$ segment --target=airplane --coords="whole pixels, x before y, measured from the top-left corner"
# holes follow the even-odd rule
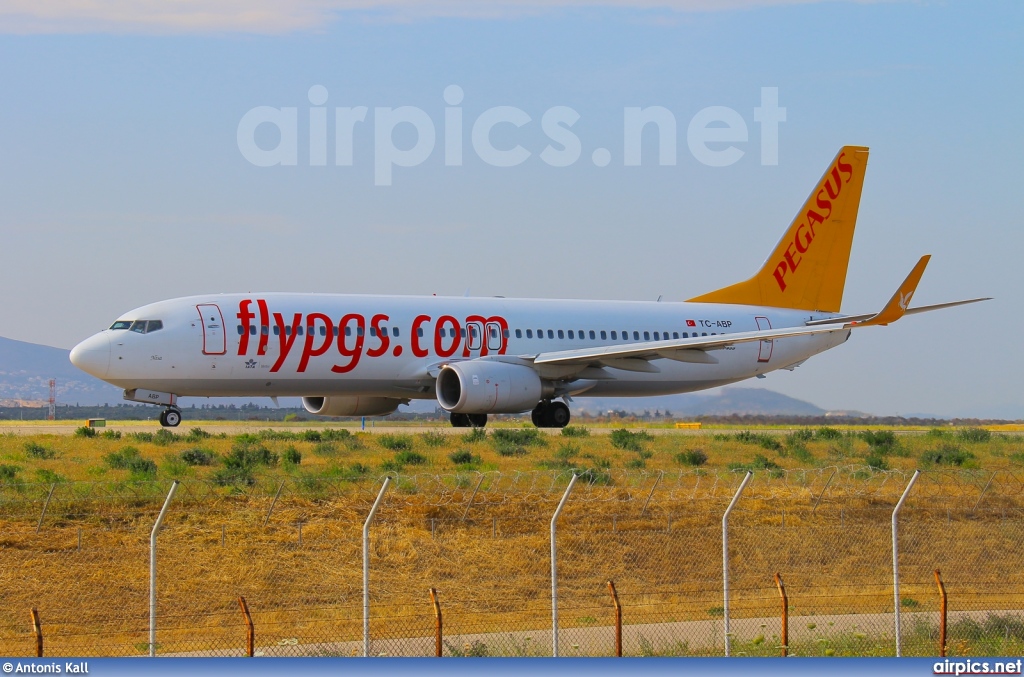
[[[69,353],[73,365],[124,390],[124,400],[161,406],[160,424],[174,428],[182,421],[178,397],[300,397],[308,413],[325,416],[384,416],[415,399],[436,399],[455,427],[483,427],[489,414],[529,413],[537,427],[563,427],[571,421],[567,403],[576,397],[645,396],[690,392],[733,383],[780,369],[794,369],[813,356],[844,343],[855,329],[892,323],[907,315],[989,300],[978,298],[913,308],[909,304],[930,257],[923,256],[880,312],[845,316],[840,311],[868,156],[868,147],[845,146],[837,154],[760,270],[747,280],[680,302],[659,302],[283,293],[240,293],[184,297],[146,305],[121,315],[109,328],[82,341]]]

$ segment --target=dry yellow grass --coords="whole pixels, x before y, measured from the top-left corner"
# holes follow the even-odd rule
[[[859,460],[863,440],[805,441],[811,463],[714,434],[659,436],[642,444],[651,457],[612,447],[607,436],[550,440],[520,456],[504,457],[491,442],[447,438],[435,447],[417,435],[412,450],[428,458],[393,482],[373,530],[371,589],[375,652],[408,652],[411,638],[430,636],[434,624],[426,588],[439,588],[448,634],[489,633],[489,653],[537,653],[516,631],[531,631],[535,645],[550,623],[548,520],[568,480],[569,470],[538,471],[538,459],[557,461],[563,443],[579,447],[570,458],[601,472],[602,459],[613,469],[578,484],[559,523],[561,617],[563,628],[603,627],[612,621],[605,581],[615,579],[629,625],[653,624],[645,640],[657,653],[717,652],[714,631],[721,607],[721,514],[740,478],[722,467],[763,453],[788,471],[759,470],[731,521],[733,616],[774,617],[779,606],[771,575],[780,571],[788,584],[793,616],[892,613],[889,515],[909,475],[826,465]],[[159,541],[159,648],[161,653],[242,652],[245,635],[236,599],[244,594],[253,612],[259,649],[273,652],[344,653],[361,637],[361,526],[376,492],[380,465],[397,457],[366,435],[353,450],[340,442],[334,454],[315,455],[314,442],[263,440],[277,454],[293,444],[303,455],[299,467],[269,470],[252,488],[217,487],[203,479],[212,469],[195,468],[183,484]],[[175,464],[164,458],[196,444],[46,437],[30,438],[60,455],[50,460],[25,457],[25,438],[0,438],[2,462],[100,482],[58,485],[39,534],[35,528],[49,485],[5,486],[0,507],[0,653],[26,656],[32,647],[27,609],[40,608],[50,655],[137,655],[148,651],[148,536]],[[902,522],[903,595],[908,613],[936,609],[932,569],[942,568],[954,609],[1024,609],[1024,584],[1018,558],[1024,547],[1021,483],[1013,469],[1016,439],[964,446],[992,469],[926,471],[912,495]],[[102,457],[130,443],[160,466],[153,482],[130,481],[128,471],[104,469]],[[900,442],[910,453],[885,457],[894,465],[912,465],[922,451],[949,441],[921,436]],[[706,641],[680,644],[668,623],[707,621]],[[700,448],[708,455],[707,470],[680,470],[674,454]],[[462,448],[482,458],[475,468],[457,474],[447,455]],[[224,455],[234,440],[211,439],[197,443]],[[375,467],[362,477],[337,473],[355,462]],[[644,459],[646,468],[623,472],[624,461]],[[882,624],[863,630],[882,638],[889,629]],[[264,522],[281,482],[283,487],[266,528]]]

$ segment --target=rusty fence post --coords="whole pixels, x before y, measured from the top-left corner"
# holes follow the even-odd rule
[[[442,614],[437,595],[436,589],[431,587],[429,590],[431,600],[434,611],[436,621],[435,634],[435,657],[442,657],[443,653],[443,625]]]
[[[254,626],[248,606],[244,597],[240,596],[238,599],[239,605],[245,620],[247,636],[246,648],[248,657],[254,657]]]
[[[946,636],[947,634],[947,596],[945,588],[941,578],[940,569],[935,569],[934,574],[935,580],[939,591],[940,599],[940,616],[939,641],[940,657],[945,657],[947,648]]]
[[[36,644],[36,657],[43,657],[43,639],[40,620],[38,610],[37,608],[31,608],[31,614]]]
[[[781,657],[788,657],[788,599],[783,582],[779,573],[776,573],[774,578],[782,601],[781,624]]]
[[[613,581],[609,580],[607,585],[613,601],[615,612],[615,655],[622,658],[622,613],[620,604]]]

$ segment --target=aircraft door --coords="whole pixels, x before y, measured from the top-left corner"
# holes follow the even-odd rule
[[[773,340],[766,340],[759,343],[759,347],[758,362],[768,362],[771,357],[773,349]],[[765,317],[756,317],[755,319],[759,330],[771,330],[771,325],[769,319]]]
[[[488,350],[496,353],[500,351],[502,346],[502,328],[500,324],[495,322],[491,322],[486,324],[486,337]]]
[[[218,305],[214,304],[201,304],[197,306],[203,328],[203,355],[226,355],[226,338],[222,313]]]

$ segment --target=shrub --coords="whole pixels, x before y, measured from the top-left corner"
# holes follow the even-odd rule
[[[148,478],[154,476],[158,470],[155,461],[141,457],[137,448],[127,446],[116,452],[112,452],[103,457],[109,468],[128,470],[134,478]]]
[[[867,430],[860,433],[861,438],[874,450],[880,453],[888,453],[897,445],[897,441],[895,433],[889,430],[883,430],[875,431]]]
[[[177,436],[169,430],[165,428],[162,428],[153,435],[153,443],[161,446],[165,446],[174,442],[177,440]]]
[[[419,453],[407,450],[398,452],[395,458],[396,462],[402,465],[422,465],[427,462],[427,458]]]
[[[516,456],[521,456],[526,454],[530,451],[525,446],[502,439],[495,439],[495,447],[498,454],[505,457]]]
[[[820,427],[815,433],[815,438],[822,440],[834,440],[842,437],[842,432],[837,429],[829,427]]]
[[[403,451],[412,449],[413,445],[413,438],[407,435],[391,434],[382,434],[377,437],[378,445],[391,451]]]
[[[21,468],[14,465],[4,464],[0,464],[0,481],[6,482],[10,482],[14,481],[18,472],[20,472]]]
[[[569,425],[561,429],[561,435],[565,437],[586,437],[590,435],[590,431],[586,427]]]
[[[52,484],[62,483],[66,481],[65,477],[51,470],[43,468],[38,468],[35,472],[38,481],[43,483]]]
[[[674,458],[678,464],[690,466],[700,466],[707,462],[708,458],[706,453],[698,448],[693,450],[688,450],[677,453]]]
[[[153,433],[145,432],[136,432],[132,433],[129,433],[128,436],[139,442],[152,442],[154,438]]]
[[[944,444],[936,449],[924,452],[921,457],[922,463],[934,465],[947,465],[962,466],[969,461],[975,458],[975,454],[950,444]]]
[[[988,429],[973,427],[971,428],[962,428],[957,431],[957,438],[966,443],[983,443],[991,441],[992,433]]]
[[[211,476],[212,481],[219,486],[250,486],[256,483],[251,469],[246,468],[234,467],[223,467],[216,470]]]
[[[260,445],[242,444],[235,443],[228,455],[224,457],[223,462],[226,468],[252,470],[259,466],[270,467],[277,465],[279,458],[277,454]]]
[[[304,430],[301,435],[303,441],[312,442],[319,442],[323,441],[323,436],[320,431],[310,430]]]
[[[625,463],[625,467],[629,469],[642,469],[646,467],[646,461],[642,458],[637,458],[631,459]]]
[[[465,442],[470,443],[481,442],[486,440],[488,436],[487,431],[482,428],[474,428],[461,437]]]
[[[189,442],[198,442],[210,438],[212,434],[198,427],[193,427],[185,437],[185,440]]]
[[[765,434],[760,436],[758,443],[762,448],[772,451],[781,452],[783,449],[783,445],[775,436]]]
[[[192,448],[181,452],[179,456],[182,461],[189,466],[208,466],[212,465],[216,457],[215,452],[201,448]]]
[[[76,429],[74,435],[77,437],[90,438],[94,438],[98,435],[96,429],[85,426],[83,426]]]
[[[32,458],[41,459],[52,459],[56,457],[56,452],[33,441],[25,442],[24,448],[27,455]]]
[[[632,432],[625,429],[619,429],[614,431],[610,435],[610,441],[613,446],[624,450],[638,452],[643,449],[643,444],[653,438],[650,434],[644,431]]]
[[[429,447],[440,447],[447,446],[449,439],[447,434],[435,431],[428,431],[421,434],[420,437],[424,444]]]
[[[802,428],[792,432],[788,437],[788,440],[792,442],[806,442],[812,440],[815,434],[808,428]]]
[[[480,457],[473,455],[468,449],[460,449],[450,454],[448,457],[451,462],[457,465],[463,465],[476,463],[480,463]]]
[[[342,441],[344,442],[350,439],[354,439],[354,436],[348,430],[341,428],[329,428],[323,430],[320,434],[322,439],[328,441]]]
[[[888,463],[884,457],[879,454],[871,454],[866,456],[864,460],[865,464],[874,470],[885,471],[889,469]]]
[[[103,431],[100,436],[106,439],[110,439],[119,440],[122,436],[122,432],[117,430],[112,430],[108,429]]]
[[[1010,455],[1010,460],[1015,463],[1024,465],[1024,452],[1015,452]]]
[[[949,437],[949,431],[939,428],[933,428],[928,431],[927,436],[933,438],[945,439]]]
[[[293,446],[289,446],[283,451],[282,458],[284,464],[292,466],[300,465],[302,457],[300,452]]]
[[[802,446],[794,446],[790,448],[790,452],[794,458],[803,463],[811,463],[814,459],[814,457],[806,447]]]

